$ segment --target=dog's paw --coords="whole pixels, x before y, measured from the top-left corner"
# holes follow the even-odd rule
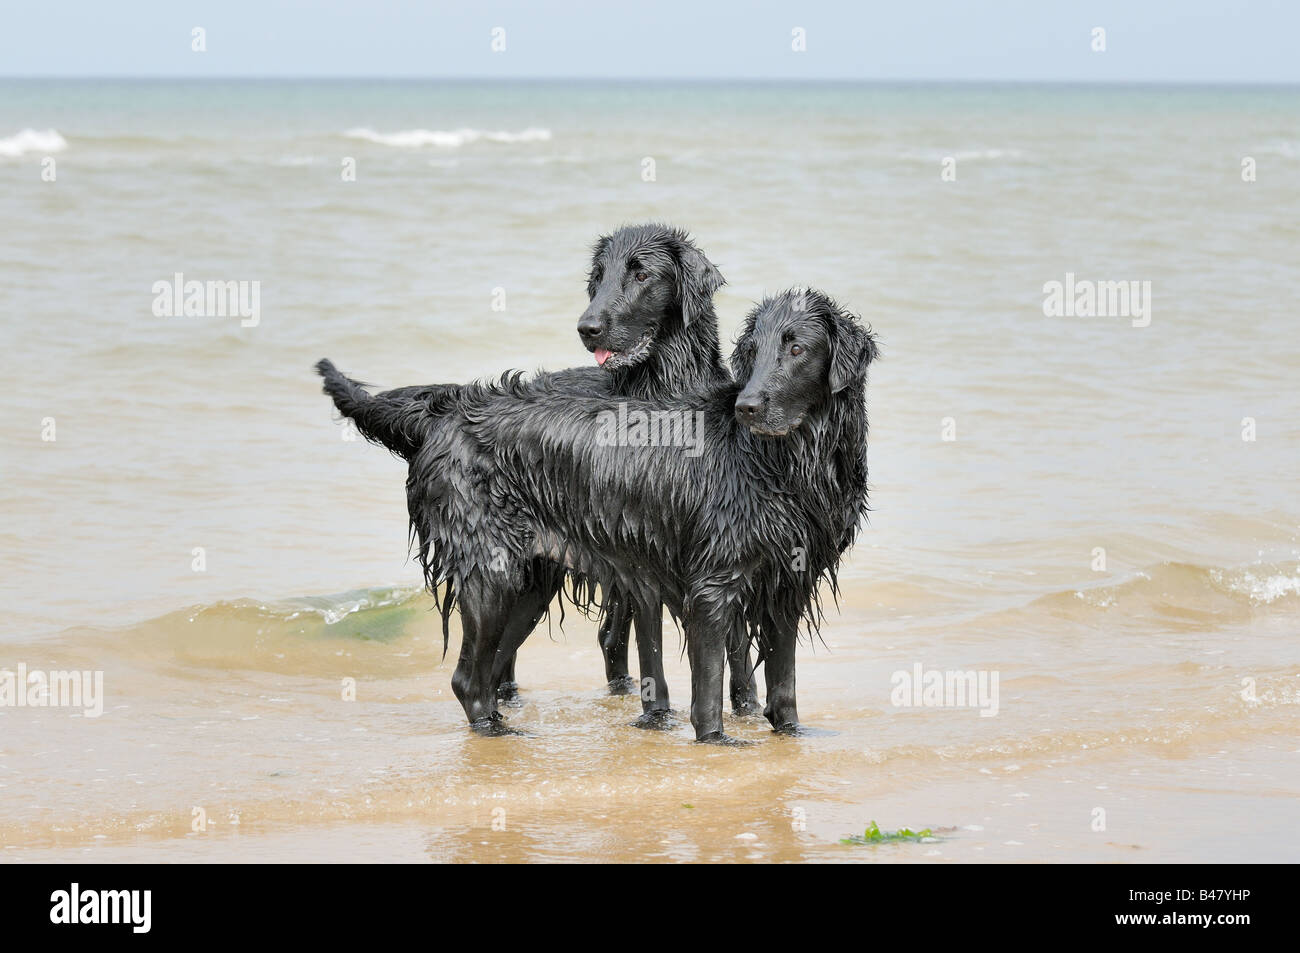
[[[495,737],[517,735],[524,733],[507,725],[500,713],[494,711],[492,714],[475,720],[470,723],[471,730],[482,737]]]
[[[513,708],[519,708],[523,706],[523,702],[517,682],[505,682],[498,686],[496,693],[499,702],[506,707]]]
[[[608,685],[608,690],[611,695],[621,696],[625,695],[636,694],[638,690],[638,684],[635,678],[629,675],[619,675],[609,680]]]
[[[714,731],[697,738],[695,743],[702,744],[707,744],[731,747],[747,747],[756,744],[752,741],[734,738],[720,731]]]
[[[649,730],[667,731],[676,728],[679,723],[672,711],[665,709],[658,709],[645,712],[630,724],[640,729]]]
[[[834,731],[805,725],[795,722],[786,722],[773,727],[773,734],[789,737],[832,737],[839,733]]]

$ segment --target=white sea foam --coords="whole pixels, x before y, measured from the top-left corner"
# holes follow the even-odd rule
[[[1267,154],[1280,156],[1289,159],[1300,159],[1300,144],[1289,141],[1277,141],[1261,147],[1260,152]]]
[[[295,617],[302,611],[309,611],[319,614],[326,624],[332,625],[357,612],[400,605],[419,593],[422,589],[411,587],[396,587],[389,589],[371,589],[342,594],[338,596],[316,597],[304,600],[307,604],[306,609],[295,612],[291,618]]]
[[[1245,595],[1253,602],[1259,604],[1269,604],[1285,596],[1300,594],[1300,575],[1283,572],[1266,572],[1258,573],[1247,570],[1234,573],[1228,573],[1221,570],[1212,570],[1211,577],[1214,582],[1234,593]]]
[[[392,133],[380,133],[368,128],[361,127],[348,130],[344,135],[348,138],[401,148],[420,148],[430,146],[442,148],[457,148],[478,141],[486,141],[502,143],[516,143],[549,141],[552,137],[551,131],[543,128],[529,128],[519,132],[501,131],[489,131],[467,128],[452,130],[432,130],[420,129],[404,130]]]
[[[67,141],[54,129],[40,130],[25,128],[15,135],[5,138],[0,138],[0,157],[15,158],[31,152],[49,154],[62,151],[67,148]]]
[[[910,151],[902,153],[900,157],[911,161],[938,162],[950,157],[958,161],[987,160],[1005,159],[1020,160],[1027,158],[1027,154],[1019,149],[994,149],[946,151],[939,150],[927,150],[919,152]]]

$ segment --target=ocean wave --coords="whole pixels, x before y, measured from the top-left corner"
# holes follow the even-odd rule
[[[441,626],[430,595],[418,586],[358,589],[330,595],[298,597],[268,602],[249,600],[220,601],[172,612],[132,625],[131,645],[144,656],[177,651],[192,662],[278,668],[334,656],[341,640],[357,645],[383,646],[414,635],[426,636],[418,651],[442,652]],[[1044,615],[1088,626],[1118,617],[1161,621],[1165,625],[1196,628],[1246,620],[1259,613],[1293,612],[1300,603],[1300,564],[1255,564],[1229,569],[1168,561],[1133,573],[1128,578],[1091,587],[1057,590],[993,613],[995,619],[1028,621],[1041,626]],[[942,582],[877,581],[870,585],[845,578],[841,602],[871,611],[872,605],[901,604],[913,612],[918,604],[947,604]],[[95,630],[116,642],[122,630]],[[459,620],[453,616],[453,630],[459,630]]]
[[[266,603],[249,600],[221,601],[166,615],[163,619],[174,620],[182,616],[189,625],[200,626],[216,623],[218,627],[254,627],[263,634],[280,627],[285,631],[304,632],[309,628],[314,632],[362,639],[387,637],[365,631],[386,614],[385,610],[404,607],[420,599],[423,589],[416,587],[381,587],[320,596],[306,596]]]
[[[1007,159],[1016,160],[1022,160],[1028,158],[1026,153],[1018,149],[994,149],[946,151],[939,150],[909,151],[900,154],[900,159],[930,163],[941,162],[949,157],[958,161]]]
[[[0,138],[0,157],[13,158],[20,157],[29,152],[48,154],[62,151],[67,148],[67,141],[54,129],[40,130],[25,128],[15,135],[5,138]]]
[[[1233,568],[1210,567],[1178,562],[1165,562],[1136,572],[1122,581],[1091,587],[1060,591],[1039,598],[1031,605],[1074,617],[1119,610],[1126,615],[1148,611],[1190,622],[1239,617],[1267,608],[1283,608],[1300,598],[1300,566],[1283,564],[1258,564]]]
[[[501,131],[488,131],[469,128],[446,130],[412,129],[390,133],[381,133],[361,126],[344,132],[344,137],[394,147],[411,149],[431,146],[442,148],[457,148],[479,141],[503,143],[520,143],[550,141],[552,137],[551,130],[531,127],[519,132]]]
[[[1300,572],[1272,567],[1257,571],[1249,569],[1232,572],[1221,570],[1210,570],[1210,577],[1217,586],[1246,597],[1254,605],[1268,605],[1286,597],[1300,595]]]
[[[371,670],[406,670],[413,652],[427,665],[439,665],[442,648],[441,623],[430,596],[420,587],[402,586],[355,590],[331,595],[300,597],[267,602],[244,599],[203,604],[157,616],[124,628],[74,627],[63,634],[70,644],[99,646],[103,652],[146,664],[182,662],[198,673],[205,669],[252,670],[291,673],[335,673],[356,665],[356,653],[369,657]],[[394,649],[395,641],[404,640],[404,648]],[[408,639],[420,635],[418,648]]]
[[[1300,144],[1288,141],[1278,141],[1263,146],[1259,151],[1265,154],[1275,155],[1290,159],[1300,159]]]
[[[280,607],[279,613],[289,622],[305,614],[318,614],[327,625],[335,625],[349,616],[359,612],[402,605],[417,597],[423,591],[418,588],[397,588],[358,590],[338,595],[318,597],[303,597],[295,604]],[[265,607],[260,607],[262,611],[266,611]]]

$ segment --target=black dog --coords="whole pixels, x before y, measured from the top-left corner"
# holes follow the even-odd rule
[[[337,406],[367,436],[409,458],[408,507],[427,579],[444,580],[461,609],[463,640],[452,685],[472,724],[481,730],[502,730],[494,691],[501,672],[550,599],[558,571],[587,573],[632,592],[648,578],[672,611],[683,619],[692,676],[691,720],[699,741],[722,741],[722,670],[728,648],[743,644],[757,630],[766,667],[767,717],[777,731],[797,731],[794,654],[800,618],[815,628],[821,616],[816,586],[824,577],[833,589],[839,559],[867,505],[865,373],[877,350],[872,334],[822,293],[795,291],[765,301],[751,312],[732,359],[743,386],[724,385],[693,399],[650,402],[612,400],[593,390],[580,396],[545,377],[524,383],[518,375],[415,402],[376,400],[324,360],[318,367]],[[698,414],[704,428],[698,456],[673,446],[611,445],[599,437],[610,420],[657,413]]]
[[[657,224],[627,226],[598,239],[594,247],[588,281],[589,306],[579,320],[578,331],[586,347],[595,354],[599,366],[543,375],[551,385],[578,395],[594,393],[655,401],[727,384],[731,378],[722,362],[712,297],[725,279],[683,230]],[[670,705],[661,661],[662,609],[658,595],[644,583],[626,591],[602,579],[604,592],[599,638],[610,690],[621,695],[636,686],[627,671],[628,627],[635,618],[642,682],[643,724],[655,727]],[[730,657],[732,706],[736,714],[757,714],[760,710],[747,646],[738,646]],[[453,400],[461,391],[460,384],[400,388],[377,395],[374,399],[391,403]],[[498,694],[509,702],[517,692],[513,656],[501,672]],[[562,576],[540,566],[538,578],[550,571],[558,592]],[[408,451],[389,446],[408,459]]]

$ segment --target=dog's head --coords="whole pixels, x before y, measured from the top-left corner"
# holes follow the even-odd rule
[[[865,385],[867,365],[879,354],[874,334],[822,292],[809,289],[793,289],[759,303],[749,314],[732,356],[732,369],[742,388],[735,402],[735,418],[756,433],[776,436],[788,434],[835,395],[853,387],[860,392]]]
[[[602,366],[612,371],[633,367],[647,360],[665,337],[701,318],[710,310],[713,294],[725,281],[720,273],[683,231],[660,224],[626,226],[599,239],[594,247],[588,282],[589,305],[577,324],[582,342]]]

